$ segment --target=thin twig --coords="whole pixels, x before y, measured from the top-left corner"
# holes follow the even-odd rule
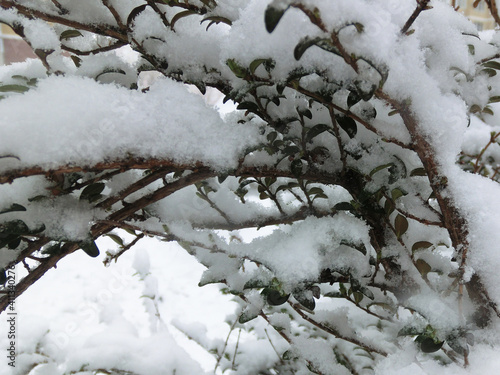
[[[415,21],[421,13],[422,11],[426,10],[430,1],[431,0],[417,0],[417,6],[415,10],[414,11],[401,30],[401,34],[406,34],[411,26]]]
[[[227,347],[230,336],[235,327],[238,322],[238,319],[235,319],[235,320],[231,326],[225,341],[223,346],[222,351],[218,356],[214,369],[214,374],[217,369],[225,351]]]
[[[232,370],[236,370],[235,365],[235,361],[237,356],[237,352],[239,344],[241,332],[241,328],[240,327],[239,331],[236,344],[235,346],[234,355],[233,353],[233,358],[231,366]]]
[[[303,319],[312,324],[318,328],[340,339],[351,343],[361,347],[370,352],[373,352],[387,357],[388,353],[380,349],[375,348],[368,344],[364,343],[357,339],[353,337],[348,337],[342,334],[337,330],[331,326],[327,326],[313,319],[301,310],[300,306],[290,301],[287,301],[290,305]]]
[[[281,356],[272,342],[272,341],[267,331],[267,329],[264,329],[264,331],[266,335],[271,346],[278,357],[281,363],[283,360]]]

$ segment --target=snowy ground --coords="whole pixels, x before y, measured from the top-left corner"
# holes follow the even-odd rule
[[[35,353],[37,344],[45,351],[60,357],[70,357],[69,363],[81,360],[76,353],[92,353],[89,347],[103,345],[98,359],[109,364],[111,358],[130,351],[130,357],[136,356],[135,349],[144,350],[145,342],[159,335],[157,331],[165,331],[165,327],[159,328],[164,323],[169,334],[207,371],[213,372],[216,360],[173,326],[171,322],[176,321],[201,331],[201,324],[206,325],[208,337],[225,340],[230,326],[224,322],[226,314],[232,312],[235,307],[229,296],[222,295],[214,284],[199,288],[197,284],[204,268],[177,245],[159,242],[152,239],[142,239],[136,247],[123,255],[118,262],[105,269],[102,263],[103,254],[98,260],[90,258],[81,250],[60,262],[56,270],[52,270],[18,299],[15,306],[18,317],[17,330],[19,337],[17,344],[18,352]],[[155,281],[160,299],[158,303],[161,320],[152,323],[141,298],[145,290],[155,290]],[[5,354],[0,367],[0,374],[27,374],[25,367],[32,359],[41,358],[34,354],[18,356],[15,372],[6,365]],[[4,313],[0,317],[0,348],[7,348],[7,317]],[[149,346],[147,354],[150,358],[166,356],[175,348]],[[147,257],[142,256],[136,257],[137,252],[149,255],[151,277],[142,282],[136,270],[147,267]],[[53,368],[48,364],[28,374],[52,374]],[[100,240],[101,253],[114,244],[109,240]],[[117,342],[104,344],[114,335]],[[140,348],[136,345],[141,339],[145,340]],[[166,343],[165,337],[158,342]],[[133,361],[141,363],[136,357]]]

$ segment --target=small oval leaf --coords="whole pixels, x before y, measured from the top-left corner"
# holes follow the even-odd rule
[[[81,242],[78,244],[83,251],[88,255],[92,257],[97,257],[100,253],[100,252],[97,246],[93,240],[88,240],[90,241],[85,241]]]
[[[264,20],[266,28],[266,30],[270,33],[272,33],[288,8],[288,6],[284,8],[281,9],[275,6],[271,5],[269,5],[265,11]]]
[[[398,239],[408,230],[408,226],[409,226],[407,219],[403,215],[399,214],[398,214],[395,219],[395,229]]]

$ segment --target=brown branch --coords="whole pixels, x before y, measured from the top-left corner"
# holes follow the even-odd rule
[[[111,4],[109,0],[101,0],[103,4],[110,12],[113,16],[118,26],[121,30],[126,30],[127,27],[126,26],[122,21],[118,13],[112,4]]]
[[[429,4],[430,0],[417,0],[417,6],[415,10],[414,11],[401,30],[401,34],[406,34],[411,26],[415,21],[421,13],[423,11],[429,9],[428,6],[428,2]]]
[[[445,176],[440,173],[437,160],[434,157],[435,152],[429,142],[422,134],[417,121],[408,105],[394,100],[382,91],[378,90],[376,95],[383,100],[391,104],[394,108],[398,110],[401,117],[413,139],[413,148],[421,161],[427,174],[432,189],[441,210],[444,225],[448,231],[454,247],[459,248],[468,244],[467,237],[468,233],[464,219],[459,213],[459,211],[452,200],[444,193],[447,186],[447,180]]]
[[[143,233],[138,234],[135,239],[128,244],[122,247],[117,253],[108,255],[106,258],[103,262],[105,266],[108,266],[113,260],[117,263],[118,258],[137,244],[137,242],[145,236],[145,234]]]
[[[295,89],[299,92],[311,98],[324,105],[328,108],[332,108],[346,116],[351,118],[362,125],[368,130],[379,136],[386,142],[392,143],[400,147],[407,149],[411,149],[412,145],[406,144],[396,139],[392,138],[387,138],[382,134],[372,125],[355,114],[350,111],[345,109],[326,100],[318,94],[308,90],[300,86],[297,89],[290,85],[289,87]]]
[[[67,14],[69,13],[67,9],[66,9],[56,0],[51,0],[54,5],[58,10],[61,15]]]
[[[496,4],[496,0],[485,0],[486,3],[489,9],[491,15],[494,19],[497,25],[500,25],[500,17],[498,13],[498,9]]]
[[[171,27],[170,23],[167,19],[164,12],[161,11],[158,6],[154,0],[146,0],[149,6],[159,15],[162,20],[162,21],[165,26],[165,27],[169,28]]]
[[[207,169],[203,169],[195,172],[168,185],[132,203],[108,216],[109,222],[119,222],[124,220],[135,212],[167,196],[184,187],[214,176],[214,173]],[[16,285],[16,297],[20,295],[30,286],[37,281],[50,269],[56,266],[57,262],[61,259],[77,250],[79,245],[72,243],[67,243],[63,245],[60,253],[51,256],[43,260],[43,262],[34,269]],[[111,224],[103,222],[99,222],[91,228],[91,237],[95,239],[104,234],[112,230],[115,226]],[[0,297],[0,312],[4,311],[10,303],[9,296]],[[47,243],[48,239],[39,240],[40,247]]]
[[[495,134],[494,133],[490,135],[490,139],[486,146],[482,149],[478,156],[477,156],[473,171],[473,173],[477,173],[480,169],[479,163],[482,157],[486,151],[492,144],[496,142],[497,138],[500,136],[500,132]]]
[[[365,349],[365,350],[379,354],[386,357],[388,353],[382,350],[375,348],[368,344],[364,343],[353,337],[348,337],[342,334],[337,330],[331,326],[327,326],[313,319],[302,310],[299,305],[289,301],[288,302],[290,305],[303,319],[312,324],[316,327],[336,337],[337,338],[351,343]]]
[[[88,31],[97,34],[114,38],[128,44],[128,39],[127,35],[117,28],[111,25],[104,25],[88,24],[68,19],[68,18],[57,15],[47,13],[21,5],[12,0],[0,0],[0,7],[7,9],[11,9],[15,10],[20,14],[25,16],[30,19],[40,19],[52,23],[64,25],[73,28]]]
[[[71,165],[62,165],[56,168],[48,169],[36,166],[18,169],[9,170],[0,175],[0,184],[7,183],[12,183],[16,178],[33,176],[38,175],[48,175],[69,173],[82,172],[100,172],[105,170],[114,169],[126,170],[135,169],[150,169],[166,167],[174,168],[176,170],[188,170],[202,167],[202,163],[180,164],[172,160],[160,159],[127,158],[119,160],[98,163],[93,165],[85,165],[81,166]]]
[[[111,207],[115,203],[123,199],[133,193],[145,187],[155,181],[162,178],[172,170],[169,168],[159,168],[136,182],[130,185],[126,188],[121,191],[116,195],[108,198],[101,202],[96,205],[97,208],[103,208],[105,209]]]
[[[134,169],[143,170],[147,169],[168,168],[175,170],[194,170],[206,168],[202,162],[198,162],[190,164],[183,164],[167,159],[158,159],[129,158],[119,160],[104,162],[86,166],[62,165],[56,168],[46,169],[38,166],[9,170],[0,175],[0,184],[11,183],[17,178],[41,175],[47,176],[79,172],[101,172],[106,170],[119,169],[124,171]],[[263,166],[264,167],[245,166],[242,162],[240,167],[229,174],[236,177],[279,177],[296,178],[290,171]],[[302,177],[303,179],[330,185],[337,185],[345,187],[345,182],[338,173],[331,174],[326,172],[309,170]]]
[[[50,269],[56,266],[57,262],[64,257],[78,249],[78,245],[74,244],[66,244],[63,246],[64,250],[60,254],[54,255],[50,257],[45,259],[39,266],[34,269],[15,286],[15,299],[19,296],[25,291],[33,284],[37,281]],[[12,299],[7,295],[0,298],[0,313],[4,311],[9,305]]]
[[[62,44],[61,47],[64,50],[79,56],[85,56],[113,50],[120,48],[125,45],[126,45],[126,43],[119,41],[108,46],[102,47],[87,51],[83,51],[72,48]]]
[[[347,155],[342,143],[342,138],[341,138],[338,124],[335,118],[333,107],[331,105],[327,106],[330,116],[331,121],[333,126],[333,132],[335,136],[339,150],[341,162],[342,162],[342,175],[344,175],[347,169]]]

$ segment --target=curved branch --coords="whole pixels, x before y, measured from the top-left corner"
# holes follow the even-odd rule
[[[66,26],[91,32],[99,35],[108,36],[128,44],[128,37],[123,31],[116,27],[111,25],[106,25],[88,24],[75,21],[59,15],[51,14],[27,7],[19,4],[12,0],[0,0],[0,7],[7,9],[11,9],[15,10],[20,14],[30,19],[40,19],[52,23],[60,24]]]

